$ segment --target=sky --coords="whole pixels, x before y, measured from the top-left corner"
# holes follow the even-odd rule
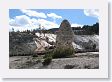
[[[39,24],[41,27],[41,28],[48,29],[55,28],[59,28],[60,25],[63,20],[66,19],[69,21],[72,27],[78,27],[78,26],[82,27],[84,25],[92,25],[99,21],[99,10],[97,9],[9,9],[9,29],[11,32],[12,28],[16,31],[20,30],[18,31],[29,30],[39,28]]]

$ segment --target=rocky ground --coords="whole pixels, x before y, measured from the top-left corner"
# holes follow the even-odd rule
[[[9,65],[10,67],[8,68],[13,69],[98,69],[99,67],[99,53],[97,52],[87,52],[85,53],[78,53],[73,56],[74,57],[68,58],[64,58],[52,59],[52,61],[49,65],[45,66],[44,67],[42,63],[43,61],[43,60],[41,56],[40,57],[24,56],[14,56],[9,58]]]

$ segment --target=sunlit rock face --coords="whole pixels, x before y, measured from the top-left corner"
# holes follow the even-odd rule
[[[73,48],[72,43],[74,40],[74,34],[70,24],[68,21],[69,20],[63,20],[59,28],[59,32],[58,30],[56,40],[56,45],[57,49],[59,47],[66,47]]]

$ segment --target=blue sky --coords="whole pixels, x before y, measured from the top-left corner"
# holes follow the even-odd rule
[[[66,19],[70,22],[71,26],[75,27],[80,26],[82,27],[84,25],[91,25],[96,23],[97,21],[98,23],[99,15],[99,10],[97,9],[9,9],[9,19],[10,31],[13,27],[16,30],[20,30],[20,31],[29,29],[29,30],[38,28],[40,24],[44,29],[57,28],[59,28],[59,26],[62,21],[62,20]]]

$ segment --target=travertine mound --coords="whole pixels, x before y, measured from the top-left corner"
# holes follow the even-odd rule
[[[59,28],[59,32],[58,30],[56,40],[56,45],[57,49],[59,47],[66,47],[73,48],[72,43],[74,40],[74,34],[70,24],[68,21],[69,20],[63,20]]]

